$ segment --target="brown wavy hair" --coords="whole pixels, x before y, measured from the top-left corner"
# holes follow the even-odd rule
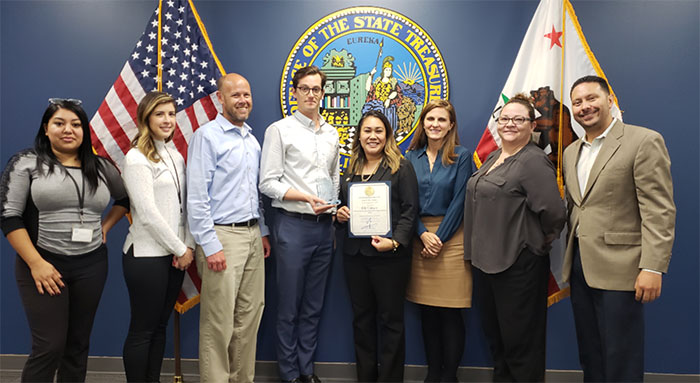
[[[137,148],[151,161],[155,163],[160,162],[160,157],[157,152],[149,125],[149,119],[155,108],[161,105],[170,103],[177,109],[175,101],[170,95],[164,92],[153,91],[148,93],[141,101],[137,108],[137,124],[138,132],[131,143],[131,147]],[[172,138],[175,131],[174,128],[172,133],[165,141],[167,144]]]
[[[535,109],[533,105],[533,102],[532,98],[523,93],[518,93],[509,99],[509,101],[505,103],[501,111],[505,108],[508,104],[515,103],[525,106],[528,111],[528,115],[531,121],[529,122],[535,122]]]
[[[356,175],[361,173],[366,161],[366,157],[359,138],[363,122],[367,117],[374,117],[380,120],[384,126],[386,138],[383,153],[383,160],[391,170],[392,175],[400,168],[401,153],[396,142],[390,123],[385,115],[380,110],[370,110],[363,115],[359,121],[357,126],[355,138],[352,143],[350,160],[348,168],[350,173]]]
[[[408,151],[420,149],[427,146],[427,136],[425,132],[424,125],[425,116],[431,111],[438,108],[444,109],[449,113],[450,121],[453,125],[451,129],[445,137],[442,146],[442,154],[441,159],[444,166],[452,165],[459,156],[455,151],[455,147],[459,144],[459,140],[455,107],[448,100],[440,99],[433,99],[425,106],[420,115],[418,124],[415,130],[414,136],[408,148]]]

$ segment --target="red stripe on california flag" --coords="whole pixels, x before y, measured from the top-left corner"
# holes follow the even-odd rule
[[[107,103],[106,98],[98,110],[98,111],[107,129],[123,153],[126,153],[129,149],[130,145],[130,141],[120,125],[112,113]]]
[[[136,125],[138,126],[137,117],[137,110],[138,104],[132,95],[130,91],[124,82],[120,75],[115,82],[114,87],[115,91],[124,107],[127,111]]]
[[[486,160],[487,156],[494,150],[498,149],[498,146],[492,135],[490,131],[487,126],[477,146],[476,151],[479,158],[482,163]]]

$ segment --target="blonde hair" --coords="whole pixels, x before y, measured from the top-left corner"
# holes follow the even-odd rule
[[[400,167],[401,153],[396,142],[390,123],[384,114],[378,110],[370,110],[362,116],[358,123],[355,138],[352,143],[350,160],[348,168],[350,173],[356,175],[361,173],[366,161],[366,157],[359,138],[363,122],[369,117],[374,117],[379,119],[384,126],[385,132],[385,143],[383,151],[383,160],[391,170],[392,174],[396,173]]]
[[[164,92],[153,91],[148,93],[141,101],[137,108],[137,124],[138,132],[131,143],[131,147],[138,148],[140,152],[146,156],[148,160],[156,163],[160,161],[160,157],[157,152],[149,125],[149,119],[155,108],[163,104],[171,103],[176,108],[175,100],[168,94]],[[164,141],[169,143],[175,131],[174,128],[172,134]]]
[[[452,165],[458,157],[455,151],[455,147],[459,145],[459,141],[455,108],[448,100],[440,99],[433,99],[425,106],[420,115],[418,124],[415,130],[414,136],[408,148],[408,151],[419,149],[427,146],[427,136],[425,132],[424,125],[425,116],[432,110],[440,108],[444,109],[449,113],[450,121],[453,125],[451,129],[445,137],[442,146],[442,154],[441,159],[444,166]]]

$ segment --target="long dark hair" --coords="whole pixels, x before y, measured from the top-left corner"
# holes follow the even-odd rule
[[[366,156],[360,142],[361,131],[364,120],[369,117],[374,117],[379,119],[383,124],[385,131],[385,145],[383,151],[383,160],[390,169],[392,174],[396,173],[400,167],[401,153],[396,142],[390,122],[384,114],[380,111],[375,109],[366,112],[361,118],[358,123],[355,136],[351,146],[351,155],[348,169],[350,174],[361,174],[366,160]]]
[[[90,192],[94,193],[98,186],[98,179],[103,177],[104,170],[103,165],[98,156],[93,151],[88,118],[82,107],[74,101],[62,100],[53,100],[44,112],[39,129],[34,141],[34,147],[37,157],[37,170],[41,173],[44,165],[48,165],[48,174],[52,174],[55,166],[60,164],[53,151],[45,130],[50,119],[59,109],[64,109],[72,112],[76,114],[81,122],[83,135],[82,142],[78,149],[78,157],[80,161],[82,171],[87,183]]]

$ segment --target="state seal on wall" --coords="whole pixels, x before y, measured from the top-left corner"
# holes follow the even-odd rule
[[[351,145],[357,124],[362,114],[369,110],[379,109],[388,117],[402,153],[406,150],[415,130],[423,106],[433,99],[447,99],[449,94],[447,71],[441,53],[427,32],[406,16],[384,8],[374,7],[351,7],[332,13],[310,26],[296,42],[285,63],[280,85],[281,108],[284,115],[291,115],[297,108],[297,102],[291,93],[293,75],[297,69],[310,65],[316,65],[328,76],[321,102],[321,114],[327,122],[335,126],[340,136],[341,172],[348,166]]]

